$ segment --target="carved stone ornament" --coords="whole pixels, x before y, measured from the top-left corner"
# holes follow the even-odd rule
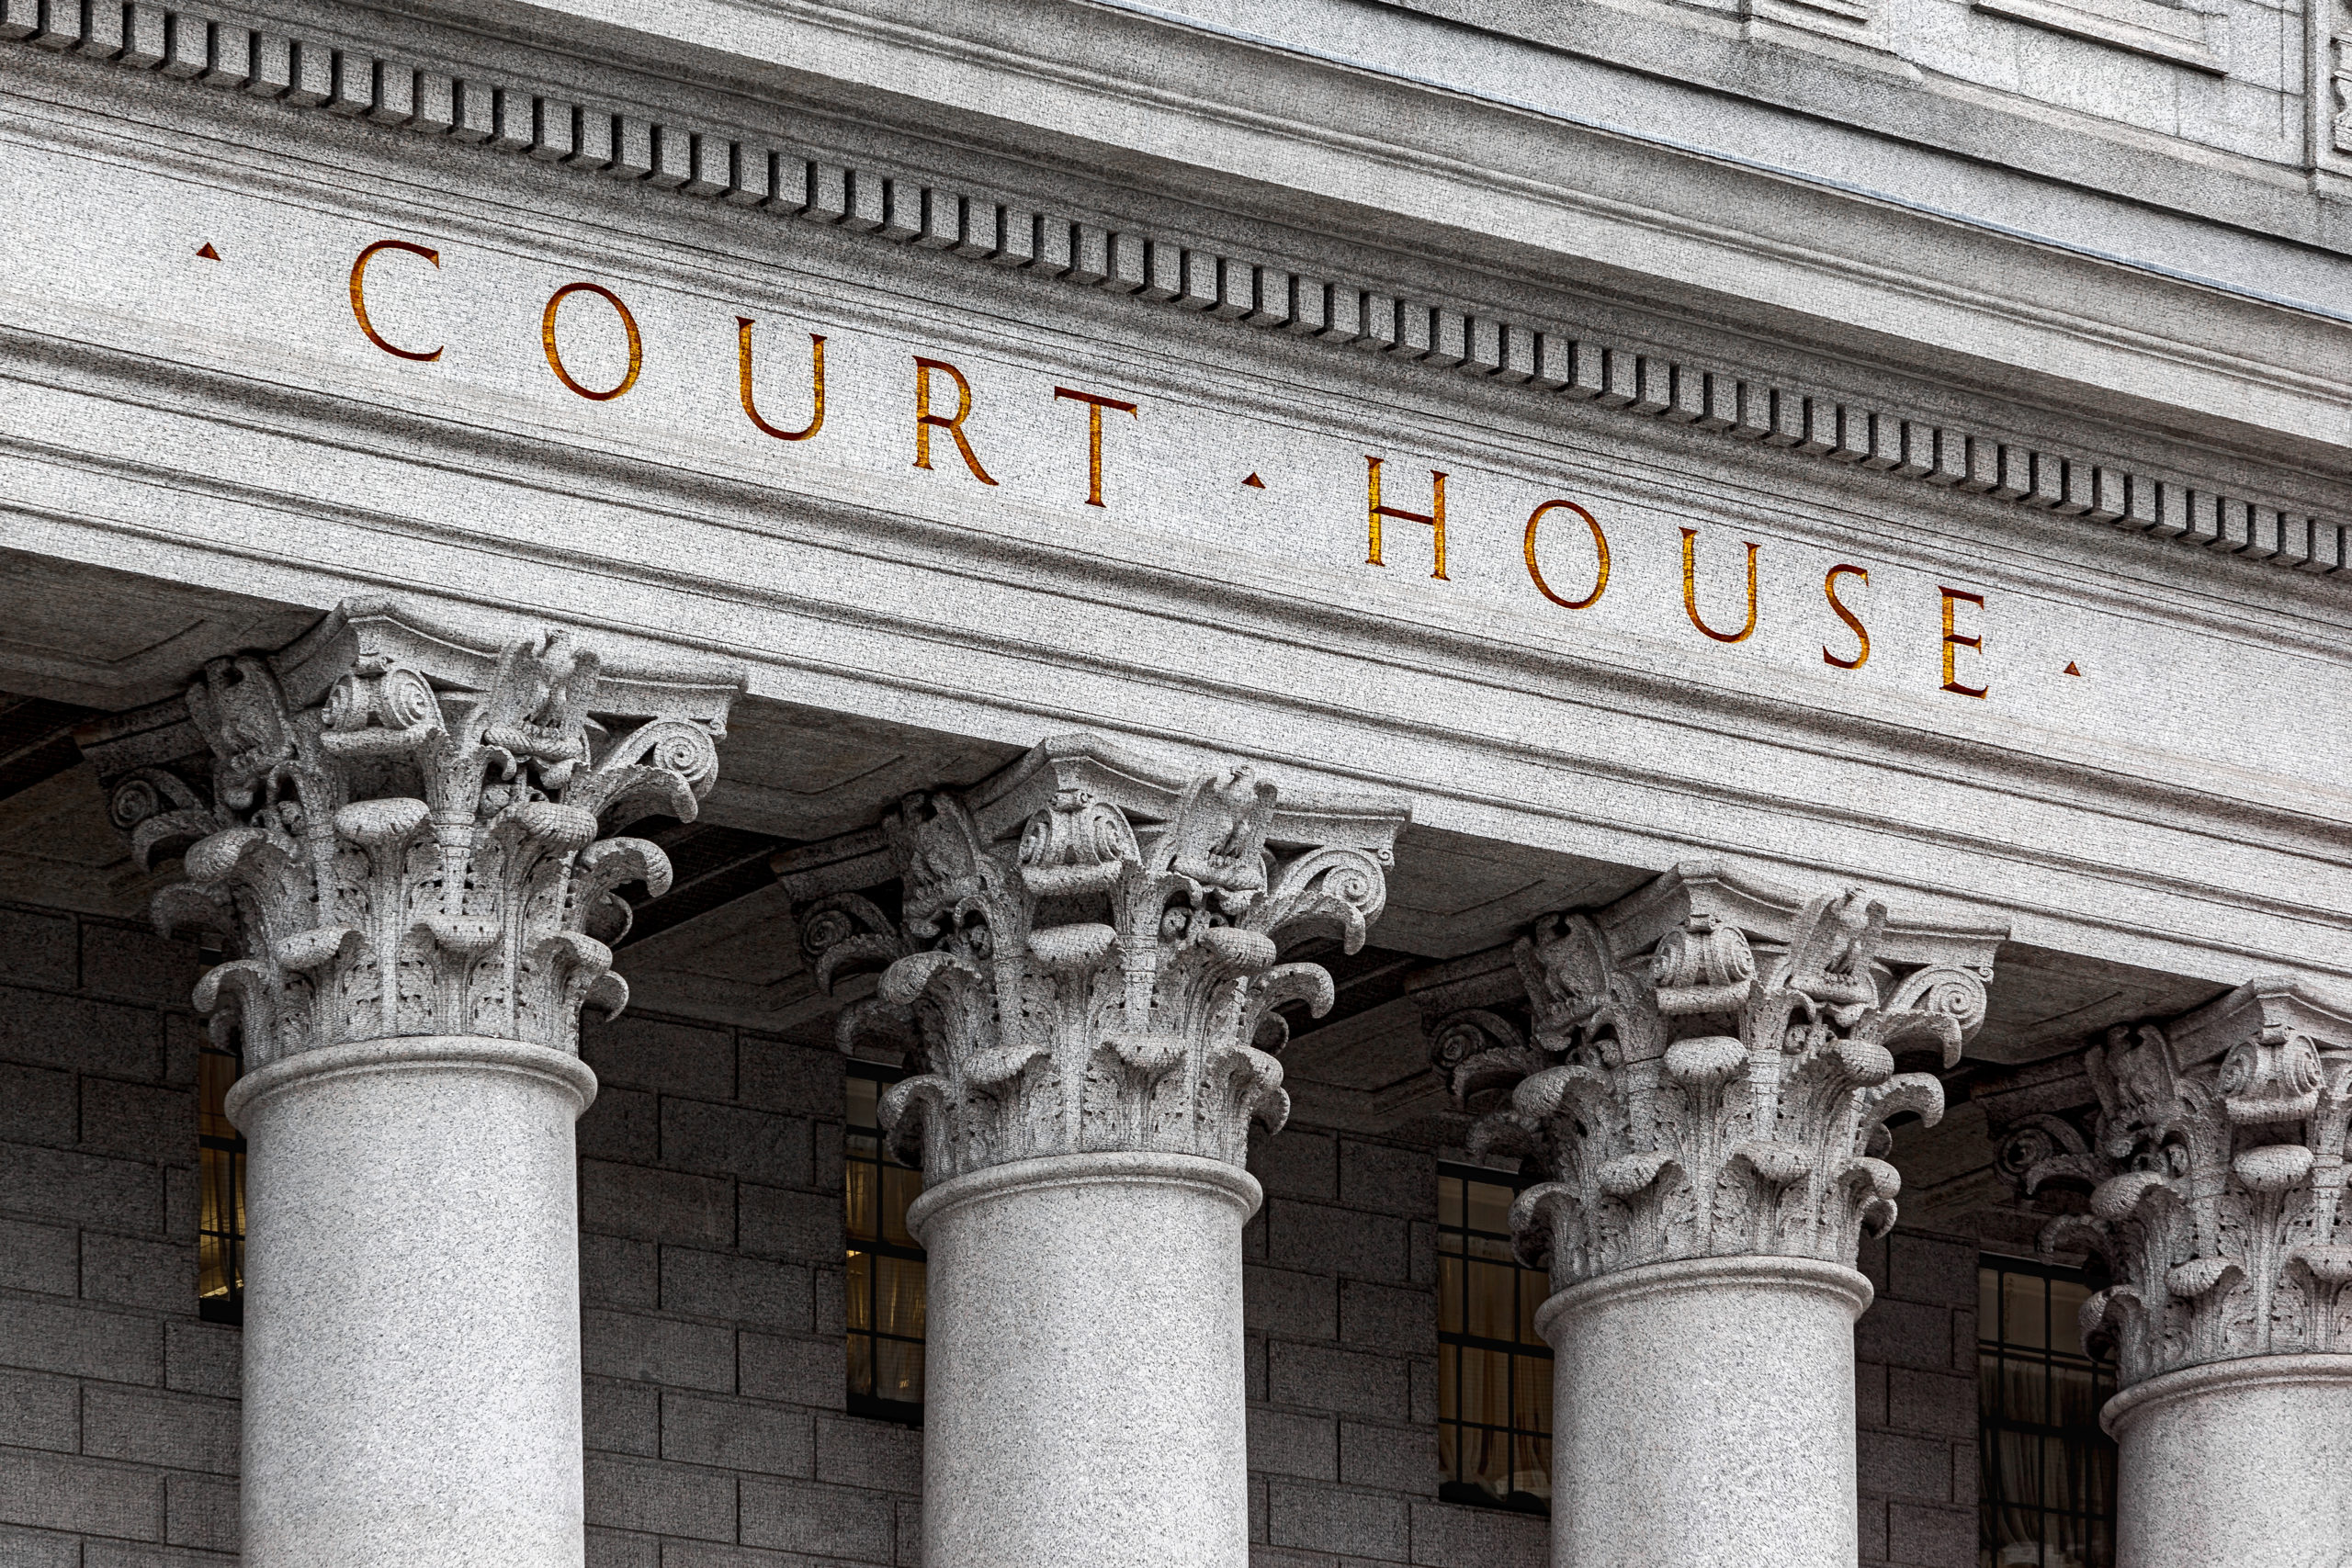
[[[2087,1190],[2087,1212],[2055,1217],[2042,1233],[2045,1250],[2091,1251],[2106,1263],[2114,1282],[2084,1303],[2080,1324],[2086,1342],[2112,1342],[2120,1386],[2200,1362],[2270,1353],[2352,1349],[2352,1235],[2338,1235],[2347,1122],[2352,1123],[2352,1017],[2319,1004],[2285,979],[2256,980],[2171,1024],[2113,1028],[2084,1055],[2097,1108],[2031,1115],[2009,1129],[1998,1160],[2030,1196],[2066,1188]]]
[[[210,931],[240,955],[208,971],[195,992],[198,1009],[242,1026],[246,1068],[329,1043],[406,1035],[482,1034],[576,1051],[578,1010],[584,1002],[616,1014],[628,999],[610,951],[631,919],[617,887],[639,882],[659,896],[671,878],[666,856],[648,841],[602,833],[656,811],[690,821],[717,777],[716,747],[742,676],[730,668],[609,672],[564,630],[484,649],[384,600],[353,599],[280,654],[212,659],[182,700],[95,722],[81,736],[141,868],[167,852],[181,853],[187,878],[155,896],[153,918],[163,931]]]
[[[1889,1119],[1907,1112],[1932,1125],[1942,1115],[1942,1085],[1930,1071],[1897,1072],[1898,1054],[1951,1066],[1983,1020],[1996,931],[1890,931],[1884,906],[1851,890],[1803,903],[1731,879],[1713,864],[1690,864],[1600,914],[1549,917],[1511,950],[1528,1023],[1524,1030],[1495,1002],[1442,1014],[1431,1031],[1434,1060],[1464,1106],[1487,1111],[1468,1134],[1473,1152],[1521,1156],[1549,1179],[1521,1192],[1510,1213],[1519,1253],[1532,1266],[1548,1264],[1555,1290],[1642,1263],[1729,1255],[1778,1255],[1852,1265],[1860,1240],[1894,1224],[1899,1176],[1886,1161]],[[1442,987],[1422,995],[1424,1008],[1449,1000]]]
[[[894,1155],[922,1167],[930,1182],[1027,1157],[1095,1151],[1176,1152],[1241,1164],[1253,1118],[1278,1131],[1289,1109],[1275,1053],[1288,1037],[1277,1007],[1300,1000],[1319,1016],[1333,1001],[1332,980],[1317,964],[1278,961],[1286,943],[1320,935],[1354,953],[1385,905],[1386,868],[1408,812],[1401,802],[1279,797],[1274,784],[1239,765],[1185,778],[1165,776],[1086,736],[1049,739],[1003,773],[973,790],[911,795],[875,831],[800,857],[784,878],[799,897],[802,941],[828,990],[858,971],[880,969],[878,987],[843,1010],[838,1029],[845,1051],[878,1035],[922,1069],[887,1090],[878,1111]],[[860,893],[896,874],[899,918]]]

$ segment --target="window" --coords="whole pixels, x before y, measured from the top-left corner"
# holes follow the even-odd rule
[[[244,1219],[245,1142],[222,1111],[226,1093],[239,1074],[242,1060],[235,1050],[219,1043],[213,1032],[207,1032],[198,1055],[198,1176],[200,1188],[198,1276],[199,1316],[206,1321],[242,1324]]]
[[[1498,1171],[1441,1164],[1439,1249],[1440,1437],[1445,1500],[1550,1511],[1553,1352],[1534,1331],[1534,1313],[1549,1293],[1548,1273],[1523,1266],[1513,1256],[1507,1215],[1521,1183]]]
[[[1980,1261],[1979,1346],[1980,1421],[1980,1568],[2113,1568],[2114,1446],[2098,1426],[2098,1411],[2114,1390],[2112,1362],[2083,1351],[2076,1310],[2098,1286],[2082,1271],[1989,1255]]]
[[[923,1399],[924,1256],[905,1225],[906,1211],[922,1185],[921,1172],[892,1162],[884,1155],[876,1109],[882,1090],[904,1074],[875,1064],[854,1060],[848,1065],[845,1155],[846,1313],[849,1379],[848,1407],[852,1413],[920,1424]]]

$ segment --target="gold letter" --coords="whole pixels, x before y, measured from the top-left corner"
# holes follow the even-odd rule
[[[1954,628],[1954,606],[1956,600],[1968,602],[1982,609],[1985,603],[1983,595],[1939,586],[1941,601],[1943,691],[1975,698],[1984,698],[1989,687],[1969,687],[1957,682],[1955,668],[1955,649],[1964,647],[1978,650],[1981,656],[1983,637],[1957,634]]]
[[[1858,654],[1850,660],[1834,656],[1825,645],[1822,652],[1826,663],[1843,669],[1859,669],[1870,657],[1870,639],[1867,631],[1854,614],[1838,600],[1837,589],[1838,580],[1844,575],[1856,576],[1866,586],[1869,581],[1866,570],[1851,564],[1838,564],[1826,574],[1824,587],[1825,594],[1833,612],[1852,630],[1859,641]]]
[[[772,425],[762,417],[755,408],[752,377],[752,337],[753,319],[738,316],[740,389],[741,407],[753,424],[763,434],[781,440],[796,442],[810,438],[821,429],[824,417],[824,344],[826,340],[821,334],[810,333],[813,386],[812,418],[805,429],[790,433]]]
[[[405,241],[389,240],[373,243],[359,253],[349,276],[349,296],[353,313],[361,331],[379,348],[396,356],[413,361],[428,362],[437,360],[444,351],[441,346],[426,353],[403,349],[384,339],[372,326],[364,299],[364,277],[368,264],[379,254],[390,249],[423,256],[437,269],[438,258],[436,251]]]
[[[1589,607],[1598,602],[1606,588],[1610,570],[1610,551],[1600,525],[1589,511],[1567,500],[1551,500],[1539,505],[1529,516],[1525,534],[1524,549],[1527,567],[1533,583],[1547,600],[1573,611]],[[1597,549],[1598,570],[1595,586],[1586,598],[1571,601],[1561,597],[1549,587],[1540,570],[1537,556],[1537,534],[1541,519],[1550,511],[1566,508],[1586,522]]]
[[[917,368],[916,389],[916,454],[913,467],[930,469],[930,433],[934,426],[948,431],[969,470],[984,484],[994,486],[997,482],[982,468],[961,426],[971,411],[971,390],[962,373],[947,362],[918,355],[913,358]],[[951,418],[933,414],[930,411],[929,372],[939,369],[950,377],[957,390],[957,410]]]
[[[1128,412],[1132,416],[1139,416],[1136,403],[1057,386],[1054,391],[1055,399],[1076,400],[1088,405],[1089,475],[1089,494],[1086,504],[1097,507],[1105,505],[1102,498],[1102,411],[1106,407]]]
[[[1708,626],[1702,617],[1696,604],[1695,529],[1686,526],[1681,529],[1683,593],[1687,615],[1693,625],[1706,637],[1722,643],[1739,643],[1751,636],[1756,628],[1758,618],[1757,558],[1758,546],[1753,542],[1744,541],[1747,548],[1747,619],[1741,630],[1735,634],[1718,632]]]
[[[557,378],[572,392],[591,400],[611,400],[626,393],[638,380],[641,366],[641,341],[634,318],[615,292],[599,285],[587,282],[574,282],[559,288],[550,298],[543,312],[542,339],[547,360]],[[582,292],[592,293],[608,301],[617,312],[627,333],[628,358],[627,372],[617,385],[605,391],[592,390],[576,381],[563,366],[556,338],[556,327],[559,310],[566,297]]]
[[[1432,512],[1425,514],[1383,505],[1381,499],[1381,478],[1382,459],[1368,455],[1369,549],[1367,564],[1384,567],[1382,518],[1419,522],[1430,525],[1433,531],[1433,579],[1445,580],[1445,523],[1444,472],[1432,469]]]

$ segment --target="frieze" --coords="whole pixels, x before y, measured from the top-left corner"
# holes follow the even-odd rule
[[[2352,571],[2345,525],[2289,506],[2173,477],[2148,474],[1594,338],[1561,323],[1505,317],[1390,286],[1327,276],[1261,257],[1232,254],[847,162],[821,151],[688,127],[503,82],[486,82],[340,48],[281,30],[146,4],[74,7],[9,0],[0,6],[0,37],[340,116],[827,225],[1265,330],[1285,332],[1845,463],[2310,573]],[[617,398],[634,378],[594,391],[573,380],[551,345],[554,373],[582,397]],[[433,352],[379,337],[360,324],[387,354],[416,359]],[[567,285],[619,302],[601,285]],[[354,311],[365,315],[355,266]],[[413,240],[378,243],[424,253]],[[558,299],[548,302],[550,345]]]

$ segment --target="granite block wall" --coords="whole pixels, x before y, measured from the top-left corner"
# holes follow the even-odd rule
[[[1977,1560],[1977,1246],[1972,1238],[1898,1228],[1887,1236],[1864,1245],[1859,1261],[1878,1294],[1857,1327],[1858,1461],[1860,1495],[1860,1562],[1867,1568],[1972,1568]]]
[[[590,1568],[789,1568],[919,1562],[921,1432],[847,1414],[842,1339],[842,1065],[824,1027],[791,1037],[635,1014],[582,1032],[601,1093],[579,1127],[588,1536]],[[0,904],[0,1568],[200,1568],[235,1562],[238,1328],[199,1321],[196,1308],[195,1071],[198,1025],[186,1005],[198,955],[132,923]],[[1303,1126],[1261,1145],[1251,1162],[1268,1200],[1245,1234],[1252,1568],[1537,1568],[1548,1561],[1548,1525],[1538,1517],[1438,1501],[1434,1159],[1430,1152]],[[1863,1251],[1879,1299],[1858,1330],[1863,1568],[1957,1568],[1974,1560],[1974,1247],[1967,1238],[1900,1232]]]
[[[599,1098],[580,1124],[587,1519],[590,1568],[788,1568],[806,1563],[899,1564],[918,1561],[921,1433],[901,1425],[847,1415],[843,1337],[842,1066],[825,1027],[797,1040],[647,1015],[583,1030],[583,1055],[600,1077]]]
[[[1538,1568],[1548,1562],[1548,1527],[1542,1517],[1439,1502],[1435,1246],[1437,1175],[1432,1153],[1299,1126],[1259,1145],[1250,1166],[1266,1191],[1265,1206],[1245,1233],[1252,1568],[1333,1568],[1369,1563],[1407,1563],[1435,1568]]]
[[[200,1568],[236,1561],[238,1328],[199,1321],[197,1305],[196,1022],[187,1002],[199,967],[192,949],[163,942],[140,924],[0,904],[0,1563],[8,1568]]]

